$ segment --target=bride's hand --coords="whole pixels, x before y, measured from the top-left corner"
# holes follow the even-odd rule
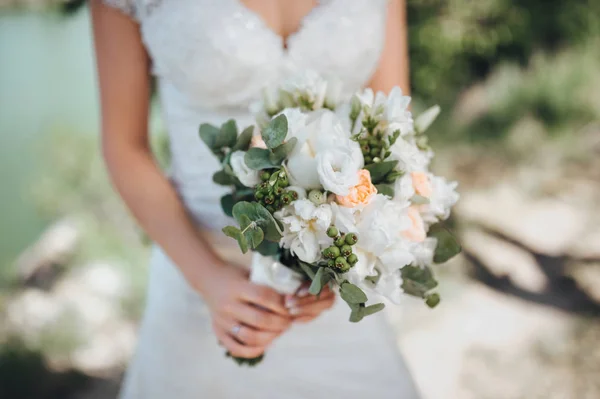
[[[284,304],[283,296],[271,289],[253,284],[248,279],[247,273],[238,267],[226,264],[215,269],[212,278],[204,279],[198,288],[200,292],[210,309],[214,330],[219,340],[234,357],[253,358],[263,354],[270,343],[288,329],[292,321],[289,313]]]
[[[295,295],[288,295],[285,299],[285,304],[288,309],[290,314],[294,317],[294,321],[307,323],[318,317],[320,314],[333,306],[335,299],[335,295],[328,286],[324,287],[319,296],[310,295],[308,292],[308,284],[304,284]]]

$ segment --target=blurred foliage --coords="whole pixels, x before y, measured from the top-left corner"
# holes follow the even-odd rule
[[[448,100],[454,97],[458,91],[474,81],[486,76],[498,62],[510,60],[526,65],[534,52],[540,50],[553,51],[568,46],[584,42],[591,36],[600,36],[600,0],[581,0],[569,2],[562,0],[521,0],[517,2],[508,0],[408,0],[409,32],[412,79],[415,94],[427,100]]]

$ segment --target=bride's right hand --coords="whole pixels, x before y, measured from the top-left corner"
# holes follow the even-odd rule
[[[264,353],[269,344],[289,328],[293,320],[284,304],[284,297],[270,288],[256,285],[249,281],[247,272],[236,266],[225,264],[219,267],[215,267],[210,278],[204,278],[197,288],[210,309],[213,327],[218,339],[234,357],[253,358]]]

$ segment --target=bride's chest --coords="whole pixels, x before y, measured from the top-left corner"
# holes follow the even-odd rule
[[[338,77],[350,91],[366,83],[377,65],[384,40],[386,0],[324,0],[303,19],[298,30],[287,38],[287,48],[284,47],[282,38],[271,29],[260,16],[236,0],[139,0],[138,13],[143,39],[152,60],[155,74],[175,86],[180,92],[201,105],[237,105],[247,103],[258,96],[262,87],[275,83],[284,76],[298,70],[311,69]]]

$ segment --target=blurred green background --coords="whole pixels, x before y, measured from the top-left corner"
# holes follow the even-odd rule
[[[430,131],[440,173],[459,180],[462,199],[454,220],[465,244],[465,255],[445,270],[448,303],[439,313],[411,309],[391,317],[400,324],[398,338],[426,398],[597,398],[600,357],[584,345],[597,346],[600,280],[597,267],[600,257],[599,204],[600,191],[600,1],[521,0],[408,0],[411,69],[414,103],[417,110],[438,102],[444,111]],[[0,398],[113,398],[135,339],[135,326],[142,310],[148,244],[110,187],[98,152],[98,109],[88,11],[83,2],[0,0],[0,238]],[[168,148],[158,113],[153,112],[152,129],[158,158],[166,164]],[[487,323],[484,314],[514,329],[495,341],[474,339],[500,329]],[[552,375],[559,386],[527,383],[543,375]],[[431,368],[431,352],[454,360]],[[557,329],[558,343],[544,337],[546,329]],[[428,333],[445,329],[446,342]],[[441,388],[427,387],[430,380],[437,379]],[[447,345],[460,349],[447,353]],[[521,359],[524,368],[513,367]]]

